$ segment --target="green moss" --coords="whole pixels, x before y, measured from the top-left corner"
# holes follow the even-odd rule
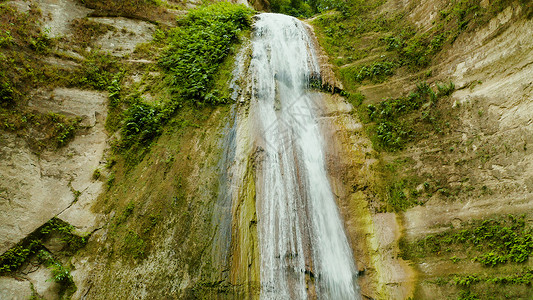
[[[138,234],[131,230],[129,230],[125,237],[123,251],[128,255],[136,259],[145,257],[145,242]]]
[[[478,0],[454,0],[449,2],[445,9],[440,11],[440,17],[433,25],[430,30],[422,33],[412,27],[408,28],[397,27],[394,34],[387,36],[382,39],[383,43],[387,46],[387,50],[396,52],[399,56],[403,64],[413,67],[426,67],[431,62],[435,55],[441,51],[445,45],[452,44],[462,32],[474,30],[484,24],[513,3],[513,0],[502,0],[494,1],[486,8],[481,7]],[[525,8],[528,6],[527,1],[521,1],[521,5]]]
[[[125,222],[132,214],[135,208],[135,203],[133,202],[129,202],[128,204],[121,213],[116,219],[115,221],[115,225],[117,226]]]

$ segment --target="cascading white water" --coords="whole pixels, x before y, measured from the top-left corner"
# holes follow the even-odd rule
[[[319,74],[319,67],[312,42],[304,24],[295,18],[278,14],[260,14],[255,25],[255,34],[252,41],[253,53],[249,68],[251,91],[250,118],[257,122],[259,142],[261,149],[256,171],[257,207],[261,264],[260,269],[261,299],[303,299],[316,295],[320,299],[359,299],[357,276],[351,249],[348,243],[327,176],[323,142],[316,117],[316,109],[313,105],[308,89],[309,79]]]

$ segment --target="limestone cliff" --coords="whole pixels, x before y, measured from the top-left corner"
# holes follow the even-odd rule
[[[54,256],[55,261],[34,253],[16,269],[0,274],[0,299],[46,298],[99,299],[118,298],[166,299],[259,298],[259,274],[255,207],[254,160],[261,151],[250,145],[246,103],[220,107],[184,108],[164,127],[160,136],[140,152],[117,155],[121,108],[113,107],[114,93],[151,103],[170,98],[168,89],[162,88],[157,56],[164,50],[156,43],[166,29],[176,26],[175,19],[200,3],[193,1],[138,1],[142,6],[129,6],[120,1],[33,0],[0,2],[2,8],[0,42],[3,64],[12,61],[23,75],[14,79],[15,93],[2,86],[2,93],[14,94],[19,108],[14,114],[10,103],[2,104],[0,139],[0,255],[41,238],[41,250]],[[365,11],[351,19],[337,12],[326,12],[310,20],[324,51],[321,58],[323,86],[328,89],[320,120],[328,145],[327,159],[330,179],[358,266],[363,296],[369,299],[440,299],[470,297],[530,299],[532,260],[496,262],[492,268],[480,263],[488,252],[477,250],[495,241],[479,239],[477,249],[470,236],[457,243],[460,232],[480,232],[490,227],[493,235],[509,227],[528,248],[533,214],[532,132],[533,102],[533,7],[526,1],[480,1],[475,12],[456,6],[467,1],[393,0],[369,1]],[[403,124],[412,124],[411,135],[403,147],[391,151],[380,146],[367,113],[368,104],[377,107],[385,100],[405,98],[423,81],[438,94],[437,84],[452,82],[456,89],[444,96],[421,104],[420,116],[408,115]],[[363,67],[381,66],[407,58],[405,51],[390,49],[409,31],[439,35],[439,23],[450,33],[454,14],[469,20],[453,38],[447,34],[437,49],[415,53],[430,53],[423,66],[398,64],[385,73],[374,68],[376,77],[364,77]],[[66,285],[51,279],[59,273],[51,265],[61,266],[70,272],[73,282]],[[14,29],[30,24],[40,24],[25,38]],[[56,120],[72,126],[74,134],[54,128]],[[268,9],[269,1],[250,3],[258,10]],[[224,67],[231,73],[237,48]],[[103,83],[91,79],[94,74],[109,75]],[[116,73],[122,75],[120,87],[113,86]],[[355,19],[376,26],[368,30]],[[16,75],[0,73],[0,80]],[[396,201],[409,203],[399,209]],[[70,134],[64,142],[61,134]]]

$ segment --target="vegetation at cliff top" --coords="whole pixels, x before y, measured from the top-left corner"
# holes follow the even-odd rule
[[[233,45],[239,42],[239,36],[241,32],[250,28],[253,11],[243,5],[237,5],[224,2],[192,10],[184,17],[178,20],[178,27],[171,29],[160,37],[159,42],[168,45],[167,49],[159,59],[159,65],[165,72],[164,85],[170,90],[172,95],[170,100],[153,104],[143,103],[140,98],[133,96],[130,100],[130,107],[125,113],[124,127],[122,127],[123,147],[129,148],[135,145],[146,146],[146,142],[150,141],[161,133],[162,127],[176,111],[185,105],[201,106],[222,104],[228,101],[228,95],[216,88],[215,81],[220,71],[220,67],[231,53]]]
[[[376,82],[381,82],[390,76],[395,74],[397,69],[404,67],[408,72],[416,71],[428,67],[436,55],[446,46],[452,44],[462,32],[470,31],[487,22],[492,17],[513,3],[513,0],[502,0],[492,1],[487,8],[483,8],[477,0],[454,0],[443,6],[438,16],[429,30],[420,30],[406,20],[406,12],[379,12],[375,9],[385,2],[380,0],[370,1],[348,0],[350,1],[331,1],[327,9],[333,9],[337,12],[320,15],[313,21],[321,44],[332,59],[333,63],[340,67],[339,74],[346,87],[352,92],[366,79]],[[520,4],[526,12],[529,17],[533,14],[533,6],[530,1],[521,0]]]

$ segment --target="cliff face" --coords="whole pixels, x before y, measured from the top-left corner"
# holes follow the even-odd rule
[[[358,265],[363,295],[377,299],[430,299],[474,295],[486,298],[493,291],[516,298],[531,298],[531,291],[525,283],[532,268],[531,257],[518,262],[511,258],[487,268],[482,262],[488,246],[508,242],[474,238],[489,227],[492,235],[501,235],[507,227],[518,237],[510,243],[531,249],[519,239],[530,240],[533,215],[533,172],[529,167],[532,160],[533,23],[531,5],[518,1],[480,1],[482,9],[503,5],[495,14],[466,28],[451,42],[446,43],[423,68],[400,67],[382,81],[366,80],[355,83],[346,70],[394,56],[379,41],[392,31],[363,33],[349,50],[353,59],[332,50],[327,39],[346,28],[335,28],[326,33],[324,25],[315,25],[319,41],[326,50],[322,57],[323,80],[331,86],[342,87],[335,74],[353,96],[359,92],[366,97],[362,104],[336,95],[326,95],[320,120],[329,146],[327,156],[330,179]],[[53,131],[35,123],[1,127],[0,140],[0,253],[5,253],[26,237],[38,235],[49,253],[70,270],[77,289],[64,291],[62,283],[48,280],[56,274],[36,255],[15,271],[0,276],[0,294],[24,299],[32,295],[54,300],[64,294],[74,299],[141,298],[257,298],[259,289],[259,274],[255,207],[254,158],[257,154],[250,143],[246,105],[181,111],[134,165],[129,161],[135,157],[113,157],[111,149],[118,139],[115,111],[109,107],[111,79],[103,87],[74,78],[69,81],[61,75],[51,81],[35,83],[20,104],[20,119],[56,113],[76,121],[76,134],[64,145],[55,148]],[[122,92],[125,96],[139,93],[147,103],[169,92],[152,89],[159,77],[152,46],[145,44],[196,3],[169,3],[143,12],[134,7],[123,7],[123,11],[104,9],[99,1],[88,1],[86,6],[71,0],[7,1],[0,3],[41,21],[53,46],[46,52],[37,52],[32,68],[44,74],[67,74],[90,73],[90,67],[106,65],[95,72],[110,70],[112,63],[95,60],[94,48],[110,52],[110,57],[124,73]],[[371,122],[367,120],[366,106],[409,94],[423,80],[437,91],[436,83],[454,82],[455,91],[432,104],[423,103],[439,112],[440,131],[418,132],[401,150],[389,151],[372,142]],[[448,15],[457,1],[415,0],[405,1],[389,0],[371,9],[373,18],[391,17],[395,12],[419,32],[428,32]],[[59,229],[43,236],[42,226],[54,217],[69,223],[77,236],[88,235],[86,246],[72,252]],[[412,203],[401,209],[391,209],[390,202],[396,199]],[[14,51],[23,44],[1,44],[1,51]],[[413,116],[415,126],[427,128],[429,122]],[[456,235],[463,231],[471,235],[459,243]],[[504,258],[505,250],[494,246],[494,254]],[[224,161],[234,161],[232,170],[223,169]],[[371,54],[358,60],[356,56],[365,51]],[[228,61],[225,69],[232,70],[234,62]],[[3,111],[2,120],[14,120]],[[260,10],[269,3],[253,4]],[[482,223],[490,219],[497,223]]]
[[[359,180],[367,174],[367,179],[355,187],[370,206],[376,243],[375,253],[388,253],[396,259],[381,262],[386,267],[366,272],[370,277],[375,270],[379,279],[400,290],[389,289],[394,298],[404,298],[399,290],[409,291],[417,299],[460,297],[501,298],[505,295],[523,299],[532,297],[526,285],[531,268],[530,245],[520,239],[530,240],[533,203],[529,183],[531,121],[531,86],[533,42],[529,33],[532,29],[530,4],[517,1],[484,1],[458,8],[456,1],[387,1],[359,18],[383,21],[368,31],[364,24],[332,15],[338,23],[323,21],[319,17],[313,21],[320,39],[345,87],[356,95],[359,91],[365,98],[356,112],[363,121],[362,127],[373,142],[375,151],[368,151],[365,162],[372,167],[366,173],[364,165],[359,168]],[[395,105],[407,105],[422,90],[416,86],[424,82],[434,89],[437,100],[432,100],[414,111],[395,111]],[[453,39],[446,40],[453,32],[453,12],[469,9],[477,12],[472,20],[465,13],[463,27]],[[418,36],[402,44],[395,33],[398,20],[409,21],[399,26],[414,26]],[[441,98],[439,87],[449,82],[455,83],[455,92]],[[438,41],[435,35],[440,33],[446,42],[441,47],[431,43],[424,46],[424,39]],[[512,247],[523,248],[525,257],[515,260],[510,253]],[[513,240],[492,238],[512,229]],[[360,135],[351,126],[345,126],[348,137],[354,139]],[[393,269],[395,260],[411,265],[406,269]],[[394,134],[400,143],[407,141],[399,147],[387,138]],[[425,55],[433,55],[428,62],[419,60]],[[389,127],[376,128],[380,123],[384,126],[398,126],[402,131]],[[380,67],[391,67],[392,72],[386,74]],[[505,279],[507,284],[495,284]],[[342,50],[344,45],[352,50]],[[373,109],[378,111],[369,117]]]

